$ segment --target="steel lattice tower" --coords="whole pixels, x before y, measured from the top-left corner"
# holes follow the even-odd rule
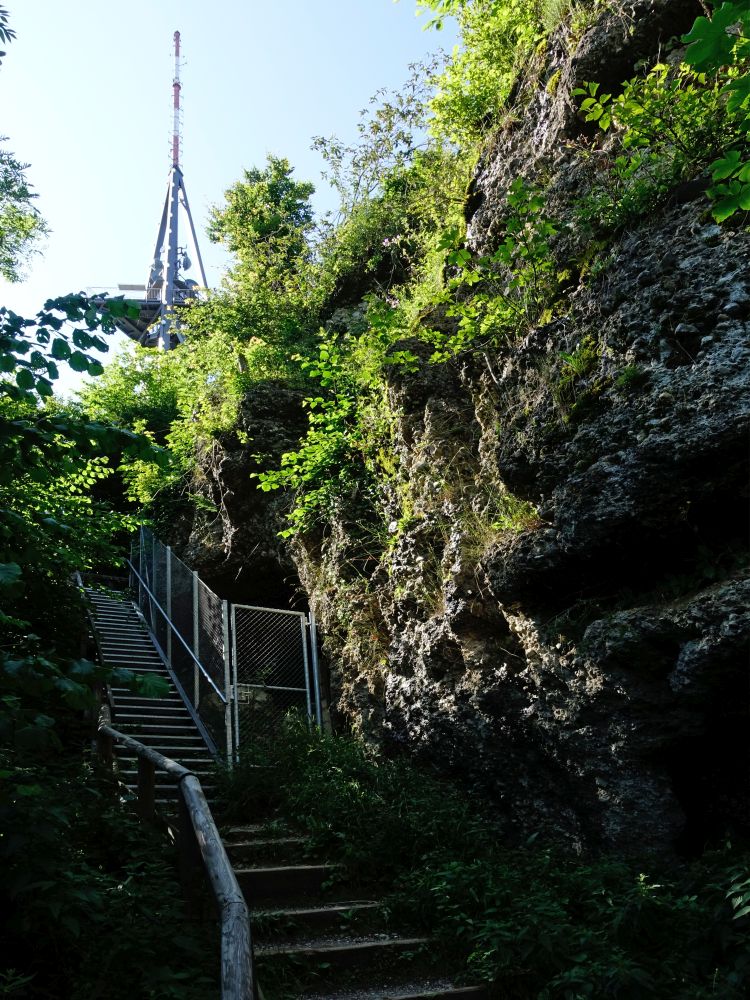
[[[179,30],[174,32],[173,120],[171,144],[171,164],[166,195],[148,279],[145,285],[118,285],[121,292],[141,292],[143,297],[135,301],[140,310],[138,319],[117,319],[117,325],[129,336],[145,346],[157,346],[163,350],[169,350],[184,339],[180,332],[178,318],[179,307],[199,295],[207,283],[180,162],[182,140],[181,127],[181,90],[180,71],[181,39]],[[186,221],[186,235],[193,257],[188,256],[188,246],[180,242],[180,216]],[[195,262],[200,281],[185,278],[184,274]]]

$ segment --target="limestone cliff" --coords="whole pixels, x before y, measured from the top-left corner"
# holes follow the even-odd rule
[[[692,851],[730,830],[748,829],[747,734],[750,581],[747,575],[748,431],[750,424],[750,233],[742,223],[715,225],[701,182],[681,190],[613,238],[597,275],[569,282],[565,311],[506,348],[460,356],[442,365],[429,364],[430,349],[417,338],[405,345],[420,359],[414,372],[395,365],[386,375],[396,472],[385,488],[386,528],[369,536],[358,518],[356,497],[317,537],[300,537],[280,553],[274,512],[247,479],[249,453],[280,451],[299,430],[299,413],[288,423],[269,398],[248,400],[244,429],[254,442],[208,470],[221,501],[211,559],[220,553],[224,577],[254,572],[258,550],[279,579],[289,574],[290,557],[322,627],[334,718],[388,749],[401,748],[486,790],[519,835],[541,830],[576,845]],[[518,118],[493,137],[480,160],[467,203],[470,245],[492,250],[509,183],[517,176],[547,178],[550,201],[564,214],[567,195],[588,183],[592,127],[582,121],[571,95],[575,87],[592,78],[614,86],[691,25],[699,5],[678,0],[638,0],[595,23],[575,45],[560,31],[544,53],[543,68],[517,87]],[[575,255],[576,231],[568,226],[555,246],[561,261]],[[190,553],[201,563],[207,560],[204,528],[193,534]],[[258,447],[265,428],[277,445]]]

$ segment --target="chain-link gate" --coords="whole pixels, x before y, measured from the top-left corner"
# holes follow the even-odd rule
[[[131,549],[131,583],[138,596],[138,604],[185,703],[213,751],[223,753],[230,762],[237,755],[240,745],[255,740],[272,738],[278,731],[282,718],[294,709],[321,725],[322,719],[314,616],[299,612],[242,605],[229,605],[212,592],[201,579],[148,529],[141,529]]]
[[[311,639],[314,643],[314,620],[309,622],[304,613],[244,605],[231,605],[231,620],[235,743],[237,749],[245,742],[273,738],[286,714],[295,710],[321,724],[320,696],[317,665],[314,647],[308,655],[308,624],[312,629]]]

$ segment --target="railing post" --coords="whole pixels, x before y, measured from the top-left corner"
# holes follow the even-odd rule
[[[113,739],[110,733],[106,732],[104,728],[111,726],[111,712],[108,704],[102,703],[99,709],[97,737],[97,748],[100,758],[110,771],[113,766],[114,755],[113,752]]]
[[[315,710],[318,727],[322,729],[322,707],[318,652],[317,641],[317,630],[314,612],[310,610],[308,619],[311,659],[314,688],[315,706]]]
[[[197,571],[192,571],[192,595],[193,617],[193,650],[196,660],[200,660],[200,615],[199,592],[199,577]],[[194,677],[194,691],[193,704],[196,711],[199,711],[200,695],[200,676],[197,662],[194,661],[193,665]]]
[[[195,913],[199,908],[198,882],[200,876],[201,856],[189,810],[185,802],[181,783],[178,787],[178,835],[177,839],[178,857],[178,870],[189,908]]]
[[[305,682],[305,687],[307,706],[307,713],[308,721],[312,721],[313,712],[312,707],[312,701],[311,682],[307,642],[307,620],[304,613],[300,613],[301,642],[303,659],[303,667]]]
[[[233,709],[234,735],[234,748],[235,760],[239,762],[240,736],[239,712],[238,671],[237,634],[237,618],[235,605],[233,604],[231,610],[231,655],[232,677]]]
[[[167,660],[170,667],[172,666],[172,551],[171,546],[166,546],[166,612],[167,616],[166,631],[166,650]]]
[[[144,548],[143,527],[140,527],[139,532],[139,548],[138,571],[139,577],[145,577],[143,564],[144,558]],[[141,612],[143,612],[143,584],[139,578],[138,585],[138,606]]]
[[[150,588],[155,598],[158,599],[157,578],[157,539],[155,535],[152,535],[151,554],[151,573]],[[153,602],[150,598],[149,603],[150,613],[151,631],[156,635],[156,622],[154,612]]]
[[[224,666],[225,696],[226,700],[225,709],[226,749],[227,767],[231,769],[233,761],[232,716],[232,704],[231,675],[229,633],[228,604],[224,599],[221,603],[222,617],[222,635]]]
[[[137,812],[141,819],[148,821],[153,820],[155,813],[155,766],[153,762],[146,758],[138,756],[138,787]]]
[[[97,746],[99,757],[108,770],[112,770],[114,757],[113,750],[113,739],[109,734],[100,728],[97,733]]]

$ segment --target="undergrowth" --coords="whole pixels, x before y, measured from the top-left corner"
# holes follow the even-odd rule
[[[217,995],[218,943],[210,926],[190,920],[183,905],[173,846],[119,803],[109,779],[70,753],[56,760],[22,765],[4,752],[0,761],[0,863],[3,873],[0,898],[2,902],[0,976],[0,996],[46,1000],[54,997],[69,1000],[158,1000],[209,1000]]]
[[[467,961],[467,977],[492,983],[492,996],[522,1000],[577,1000],[608,997],[671,1000],[742,1000],[750,986],[750,858],[734,852],[728,844],[691,864],[668,864],[656,858],[579,857],[535,838],[510,846],[499,821],[473,794],[401,757],[378,758],[353,737],[310,733],[303,721],[289,720],[279,741],[250,750],[233,772],[220,775],[221,794],[232,819],[256,823],[261,817],[289,823],[309,836],[312,851],[344,866],[348,878],[385,894],[394,923],[411,924],[436,936],[443,954]]]

